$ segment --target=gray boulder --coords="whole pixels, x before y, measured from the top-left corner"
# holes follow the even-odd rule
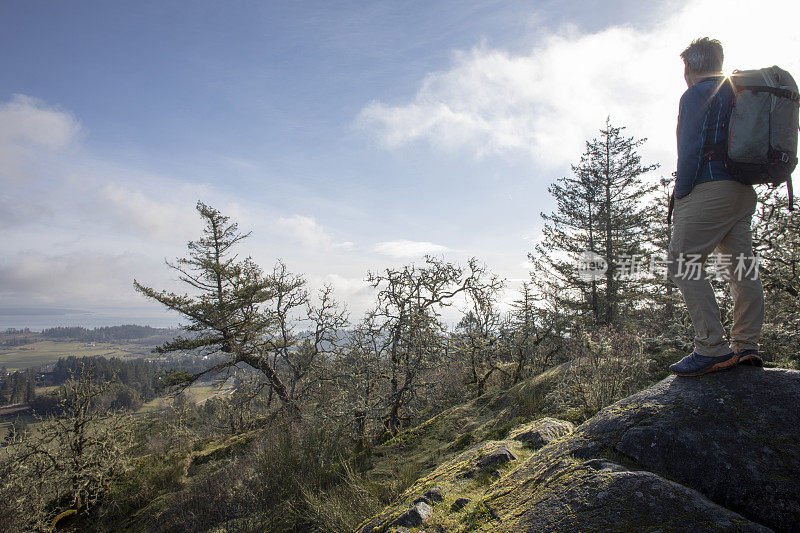
[[[652,387],[609,406],[571,432],[534,451],[514,439],[521,431],[512,432],[507,441],[482,443],[440,465],[423,483],[409,492],[418,495],[434,482],[454,496],[471,493],[469,531],[721,531],[800,531],[800,371],[739,366],[729,370],[693,378],[669,377]],[[463,523],[464,501],[427,518],[426,529]],[[394,522],[399,510],[390,507],[363,525],[361,531],[383,531]],[[482,476],[464,478],[477,472],[476,464],[485,464],[485,474],[510,460],[514,453],[523,459],[504,466],[502,477],[489,484]]]
[[[561,437],[570,433],[574,430],[574,425],[570,422],[554,418],[546,417],[524,425],[514,429],[508,437],[521,442],[522,442],[534,449],[538,449]]]
[[[427,504],[423,502],[419,502],[403,513],[395,520],[394,525],[399,526],[416,527],[421,525],[432,514],[432,508]]]
[[[481,526],[480,531],[579,531],[583,532],[630,531],[670,531],[767,532],[771,530],[753,522],[711,501],[696,491],[650,472],[635,470],[607,461],[596,459],[578,463],[566,457],[549,462],[531,465],[537,472],[527,472],[533,476],[528,483],[501,481],[483,502],[492,519]]]
[[[413,500],[412,504],[416,504],[421,502],[426,504],[430,506],[434,505],[427,497],[423,496],[420,496]]]
[[[480,469],[486,469],[490,467],[495,467],[505,463],[517,459],[507,447],[503,446],[485,455],[484,457],[477,461],[476,466]]]
[[[434,506],[436,502],[441,502],[443,499],[442,489],[437,486],[429,489],[425,492],[423,496],[432,502]]]
[[[471,498],[460,497],[455,500],[451,506],[451,511],[458,511],[462,509],[471,502]]]
[[[668,378],[654,386],[606,408],[577,428],[572,434],[539,450],[525,463],[497,483],[483,501],[499,518],[494,524],[485,524],[489,530],[502,523],[502,530],[639,530],[653,528],[703,531],[800,531],[800,371],[738,367],[730,370],[693,378]]]

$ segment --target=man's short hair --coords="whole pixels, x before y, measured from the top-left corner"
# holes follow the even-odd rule
[[[724,58],[723,49],[719,40],[703,37],[693,41],[680,55],[688,69],[692,72],[698,74],[717,72],[721,71]]]

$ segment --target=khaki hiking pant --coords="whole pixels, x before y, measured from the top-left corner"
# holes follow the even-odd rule
[[[757,199],[754,187],[730,180],[704,182],[695,186],[688,196],[675,200],[673,229],[669,247],[668,266],[669,276],[679,288],[684,298],[695,329],[695,352],[701,355],[714,357],[749,349],[757,349],[764,316],[764,293],[752,244],[751,220],[756,208]],[[730,282],[733,301],[733,318],[730,343],[726,341],[719,308],[708,275],[713,266],[714,274]],[[709,269],[702,267],[710,255]]]

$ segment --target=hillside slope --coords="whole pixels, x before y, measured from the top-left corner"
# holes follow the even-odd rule
[[[548,404],[545,399],[563,376],[566,366],[559,365],[505,390],[488,392],[481,396],[445,410],[415,427],[405,430],[390,440],[370,450],[368,474],[370,480],[387,485],[395,484],[407,478],[414,480],[419,476],[427,474],[444,461],[448,460],[475,443],[505,437],[513,427],[539,417]]]
[[[525,432],[540,433],[553,423],[527,425],[511,432],[506,440],[485,441],[448,460],[410,487],[398,503],[361,525],[361,532],[394,531],[401,527],[431,531],[658,531],[797,531],[800,525],[800,371],[738,367],[731,370],[697,378],[667,378],[650,388],[611,405],[569,433],[562,429],[547,438],[519,438]]]

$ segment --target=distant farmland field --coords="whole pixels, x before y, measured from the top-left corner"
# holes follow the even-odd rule
[[[88,343],[76,341],[57,341],[43,340],[21,346],[0,348],[0,367],[6,367],[8,371],[21,370],[51,364],[57,362],[59,358],[71,356],[96,356],[130,358],[141,357],[152,357],[150,351],[154,346],[138,343]]]

